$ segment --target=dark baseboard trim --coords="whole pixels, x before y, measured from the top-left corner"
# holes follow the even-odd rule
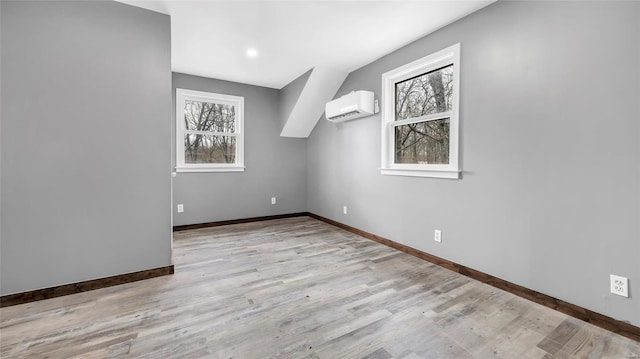
[[[417,257],[466,276],[534,302],[548,307],[573,317],[634,340],[640,342],[640,328],[626,322],[621,321],[587,309],[550,296],[465,266],[407,246],[388,239],[309,212],[308,216],[353,233]]]
[[[173,231],[178,231],[260,221],[306,216],[319,220],[334,226],[430,262],[531,301],[548,307],[573,317],[626,337],[640,342],[640,328],[630,324],[567,302],[485,273],[442,258],[356,228],[309,212],[296,213],[213,222],[173,227]],[[166,275],[174,274],[174,265],[169,266],[64,285],[8,295],[0,297],[0,307],[5,307],[108,287]]]
[[[0,297],[0,307],[5,307],[58,297],[123,284],[152,278],[172,274],[174,273],[174,265],[168,266],[113,276],[69,284],[7,295]]]
[[[204,228],[221,226],[226,225],[247,223],[278,219],[291,218],[295,217],[310,216],[310,213],[306,212],[301,212],[297,213],[293,213],[267,216],[246,218],[242,219],[228,220],[195,224],[185,225],[173,226],[173,230],[174,232],[187,230]]]

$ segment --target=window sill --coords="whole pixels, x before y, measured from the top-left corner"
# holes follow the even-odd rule
[[[235,166],[233,167],[176,167],[176,172],[183,173],[196,173],[217,172],[245,172],[245,166]]]
[[[432,169],[428,170],[424,169],[408,169],[386,168],[381,168],[380,170],[382,175],[392,175],[401,176],[422,177],[439,178],[450,179],[460,179],[460,170],[438,169]]]

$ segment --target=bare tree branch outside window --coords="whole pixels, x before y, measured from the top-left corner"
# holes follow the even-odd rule
[[[235,127],[236,122],[235,107],[232,105],[186,100],[184,108],[184,121],[186,130],[208,132],[213,134],[185,134],[184,142],[185,158],[185,163],[234,163],[236,150]]]
[[[442,68],[396,83],[395,88],[396,99],[395,120],[404,120],[451,111],[453,98],[453,64]],[[432,164],[449,164],[449,142],[450,122],[449,118],[439,118],[431,120],[427,120],[404,125],[395,126],[395,163]]]

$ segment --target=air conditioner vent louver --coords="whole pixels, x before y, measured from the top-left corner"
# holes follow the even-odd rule
[[[327,103],[325,107],[325,114],[327,119],[331,122],[342,122],[354,119],[372,115],[374,114],[374,92],[361,90],[359,91],[355,91]]]

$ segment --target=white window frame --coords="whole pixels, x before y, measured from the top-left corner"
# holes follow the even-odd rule
[[[460,179],[459,156],[459,126],[460,62],[460,44],[458,43],[442,50],[382,74],[382,113],[381,174],[386,175],[412,176],[455,179]],[[395,121],[395,88],[396,84],[432,71],[453,64],[453,94],[451,111],[397,121]],[[395,164],[395,127],[427,120],[435,120],[443,118],[450,118],[449,164]]]
[[[244,161],[244,97],[176,88],[176,172],[241,172],[245,170]],[[200,131],[186,130],[184,122],[184,115],[185,101],[189,100],[193,101],[228,104],[235,106],[236,110],[235,127],[235,133],[221,133],[206,131]],[[185,163],[184,144],[184,138],[185,134],[199,134],[233,136],[236,137],[236,146],[235,163],[199,163],[197,164]]]

